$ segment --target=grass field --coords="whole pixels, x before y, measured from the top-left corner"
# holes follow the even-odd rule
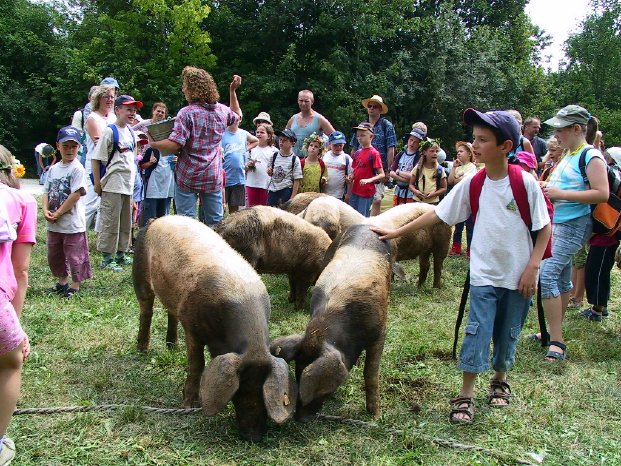
[[[529,452],[545,455],[544,465],[621,465],[621,361],[619,275],[615,271],[610,317],[603,323],[588,322],[569,312],[565,328],[570,358],[563,364],[543,363],[543,349],[524,339],[519,342],[517,363],[509,378],[515,394],[509,409],[490,409],[485,403],[489,373],[478,378],[475,423],[467,427],[447,423],[448,399],[457,394],[461,376],[450,356],[454,320],[467,265],[465,257],[450,257],[445,262],[442,289],[415,288],[416,262],[404,263],[409,280],[394,282],[390,298],[387,339],[381,369],[382,416],[374,421],[365,411],[362,366],[355,367],[346,383],[324,407],[323,413],[377,423],[377,427],[319,420],[305,424],[290,422],[282,426],[271,424],[264,442],[253,444],[239,440],[232,407],[218,416],[146,414],[132,407],[113,412],[15,416],[8,433],[16,442],[18,455],[15,465],[66,465],[325,464],[371,464],[480,465],[515,464],[518,458],[534,461]],[[154,318],[150,351],[142,355],[135,350],[139,310],[133,294],[130,270],[119,273],[98,270],[99,254],[92,253],[95,277],[84,284],[82,292],[72,300],[62,300],[43,291],[54,283],[46,264],[44,227],[39,225],[39,243],[34,250],[30,274],[31,284],[22,320],[32,343],[32,354],[24,369],[22,395],[18,408],[109,404],[114,403],[141,406],[179,407],[185,374],[185,347],[170,352],[164,347],[165,313],[158,304]],[[272,299],[271,337],[304,331],[308,314],[294,311],[288,302],[285,276],[263,276]],[[487,451],[474,451],[441,446],[428,441],[431,436],[481,447]],[[524,334],[536,329],[536,315],[530,314]],[[403,432],[389,433],[391,427]]]

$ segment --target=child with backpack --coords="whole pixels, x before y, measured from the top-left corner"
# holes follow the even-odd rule
[[[409,188],[412,193],[416,201],[436,205],[440,202],[440,197],[447,192],[447,185],[446,174],[443,168],[439,164],[437,158],[438,157],[439,145],[435,140],[427,138],[420,142],[419,149],[421,156],[417,164],[412,171],[410,179]]]
[[[122,271],[121,265],[128,265],[133,262],[126,254],[130,244],[132,219],[134,179],[136,167],[135,161],[136,139],[131,126],[134,122],[137,110],[143,106],[142,102],[138,101],[127,95],[120,95],[115,101],[116,123],[108,126],[104,131],[94,150],[91,161],[94,190],[101,197],[100,214],[100,229],[97,240],[97,249],[104,255],[100,267],[115,271]]]
[[[270,177],[267,171],[271,164],[275,154],[278,154],[278,149],[274,146],[275,140],[273,126],[264,122],[256,126],[255,136],[258,140],[258,145],[251,149],[245,168],[246,172],[245,188],[246,192],[246,206],[251,207],[258,205],[267,205],[268,191],[268,186],[270,182]]]
[[[293,152],[293,148],[297,140],[295,133],[290,129],[286,129],[274,133],[279,136],[280,146],[280,151],[274,153],[267,169],[267,173],[271,178],[269,182],[267,203],[269,206],[278,207],[283,203],[294,197],[298,192],[303,175],[300,160]]]
[[[610,234],[594,232],[589,241],[589,248],[585,268],[585,284],[587,300],[591,306],[581,311],[580,316],[592,321],[599,321],[608,316],[607,304],[610,297],[610,274],[615,261],[615,253],[618,247],[621,233],[617,232]],[[615,175],[616,180],[621,180],[621,147],[613,147],[606,150],[604,155],[609,168]]]
[[[541,268],[541,295],[546,317],[549,327],[550,347],[545,357],[545,361],[563,361],[566,357],[567,351],[562,332],[562,325],[572,289],[571,274],[572,258],[591,235],[592,230],[591,209],[590,205],[608,200],[608,185],[606,167],[600,151],[587,144],[586,137],[587,128],[594,121],[587,110],[577,105],[569,105],[558,111],[556,116],[543,123],[555,127],[554,135],[566,152],[547,182],[542,182],[542,187],[554,205],[552,257],[543,261]],[[580,162],[584,154],[585,177],[581,174]],[[547,335],[541,336],[545,342]]]
[[[86,171],[78,159],[81,136],[81,132],[70,125],[59,130],[56,144],[62,160],[50,168],[44,187],[43,200],[43,213],[46,220],[48,264],[53,276],[57,278],[57,283],[50,291],[61,295],[65,298],[71,298],[80,291],[80,283],[92,276],[86,228],[85,206],[81,198],[86,195]],[[71,275],[71,284],[69,284],[69,271]]]
[[[372,145],[372,141],[374,137],[374,128],[372,124],[368,122],[363,122],[352,129],[356,132],[356,138],[360,148],[354,153],[352,165],[353,171],[353,177],[352,192],[349,205],[366,217],[370,217],[370,211],[376,191],[375,183],[380,182],[385,178],[381,157],[378,151]]]
[[[464,113],[464,122],[473,128],[473,150],[477,158],[486,166],[485,170],[464,179],[432,210],[396,230],[371,227],[383,239],[395,238],[409,231],[425,228],[441,221],[451,225],[464,221],[472,215],[475,221],[470,264],[470,310],[460,354],[459,368],[464,372],[460,394],[449,402],[452,406],[449,416],[451,422],[470,424],[474,417],[474,391],[477,373],[489,370],[489,344],[493,340],[493,353],[492,366],[495,372],[491,380],[487,402],[492,407],[504,407],[509,404],[511,389],[507,381],[507,372],[514,363],[518,337],[530,306],[531,298],[536,292],[538,270],[550,236],[550,221],[543,194],[535,179],[516,165],[509,165],[507,156],[519,142],[520,126],[512,115],[503,111],[484,113],[468,108]],[[537,240],[533,243],[531,232],[538,231]]]
[[[325,194],[335,197],[347,203],[351,194],[351,183],[349,180],[353,173],[351,156],[344,152],[344,147],[346,143],[345,135],[339,131],[334,131],[329,137],[330,150],[324,155],[323,159],[327,172],[327,181],[324,190]]]
[[[412,171],[420,159],[420,142],[426,138],[426,132],[419,128],[413,128],[407,137],[406,146],[402,151],[397,154],[390,168],[390,177],[396,181],[396,185],[394,189],[393,206],[414,202],[413,194],[409,187]]]
[[[319,134],[313,133],[303,141],[303,152],[307,155],[301,161],[303,177],[300,184],[300,192],[323,192],[328,179],[328,175],[324,161],[322,159],[324,148],[323,140]]]

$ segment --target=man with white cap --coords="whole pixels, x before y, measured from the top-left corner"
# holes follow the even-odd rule
[[[313,133],[321,134],[322,133],[328,136],[335,131],[331,123],[322,115],[311,108],[314,102],[314,94],[309,90],[301,90],[298,95],[298,103],[300,112],[292,116],[287,123],[286,127],[292,130],[296,134],[297,140],[296,144],[293,149],[294,153],[299,157],[306,157],[302,151],[303,141]]]
[[[371,98],[361,100],[362,106],[367,109],[368,115],[368,122],[373,125],[375,135],[372,141],[372,145],[377,149],[380,155],[385,173],[389,173],[388,168],[392,165],[395,153],[396,141],[396,134],[392,123],[382,116],[388,112],[388,107],[384,102],[382,97],[374,94]],[[371,209],[371,216],[377,216],[380,212],[381,201],[384,196],[385,187],[384,183],[389,180],[387,176],[383,182],[376,183],[376,194],[373,201]],[[352,157],[359,148],[358,142],[354,133],[350,142],[352,149]]]

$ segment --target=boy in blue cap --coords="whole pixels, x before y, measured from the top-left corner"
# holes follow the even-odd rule
[[[344,147],[346,143],[345,135],[340,131],[335,131],[329,135],[330,150],[322,157],[327,170],[328,175],[326,185],[324,189],[325,194],[335,197],[348,203],[351,192],[351,178],[353,175],[352,160],[350,156],[344,152]]]
[[[460,355],[459,367],[463,372],[463,381],[459,395],[450,401],[452,406],[449,416],[450,422],[471,423],[474,417],[474,388],[477,374],[489,369],[488,357],[490,340],[494,343],[492,363],[495,373],[490,382],[488,404],[493,407],[508,407],[512,390],[506,380],[507,372],[514,362],[517,342],[533,296],[536,290],[539,267],[551,233],[550,220],[542,191],[534,177],[515,166],[509,166],[507,155],[520,143],[520,126],[512,115],[503,111],[484,113],[468,108],[464,114],[464,122],[473,128],[473,149],[478,161],[485,164],[486,173],[478,200],[471,198],[471,183],[475,175],[470,175],[459,183],[435,209],[396,230],[371,227],[383,239],[395,238],[409,231],[427,227],[441,221],[451,225],[464,221],[476,213],[470,261],[470,311]],[[527,197],[531,220],[530,230],[521,217],[510,179],[520,175]],[[530,231],[538,231],[537,240],[533,246]],[[478,202],[479,209],[474,213],[471,204]]]
[[[85,207],[81,199],[86,193],[86,177],[84,168],[77,158],[80,146],[81,132],[72,125],[59,129],[56,145],[62,160],[50,168],[44,187],[43,200],[43,213],[46,220],[48,264],[52,273],[58,280],[56,284],[50,291],[70,298],[80,290],[80,282],[92,277],[86,229]],[[69,271],[71,275],[71,285],[69,285]]]

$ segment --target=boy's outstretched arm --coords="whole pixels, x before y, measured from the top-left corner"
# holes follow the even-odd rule
[[[525,298],[536,294],[537,278],[540,264],[552,231],[551,223],[547,223],[539,232],[529,260],[523,272],[522,272],[518,286],[518,290]]]
[[[376,226],[370,226],[371,230],[380,235],[381,240],[391,239],[399,237],[408,232],[434,225],[442,221],[436,214],[435,210],[430,210],[421,216],[397,229],[388,229]]]

